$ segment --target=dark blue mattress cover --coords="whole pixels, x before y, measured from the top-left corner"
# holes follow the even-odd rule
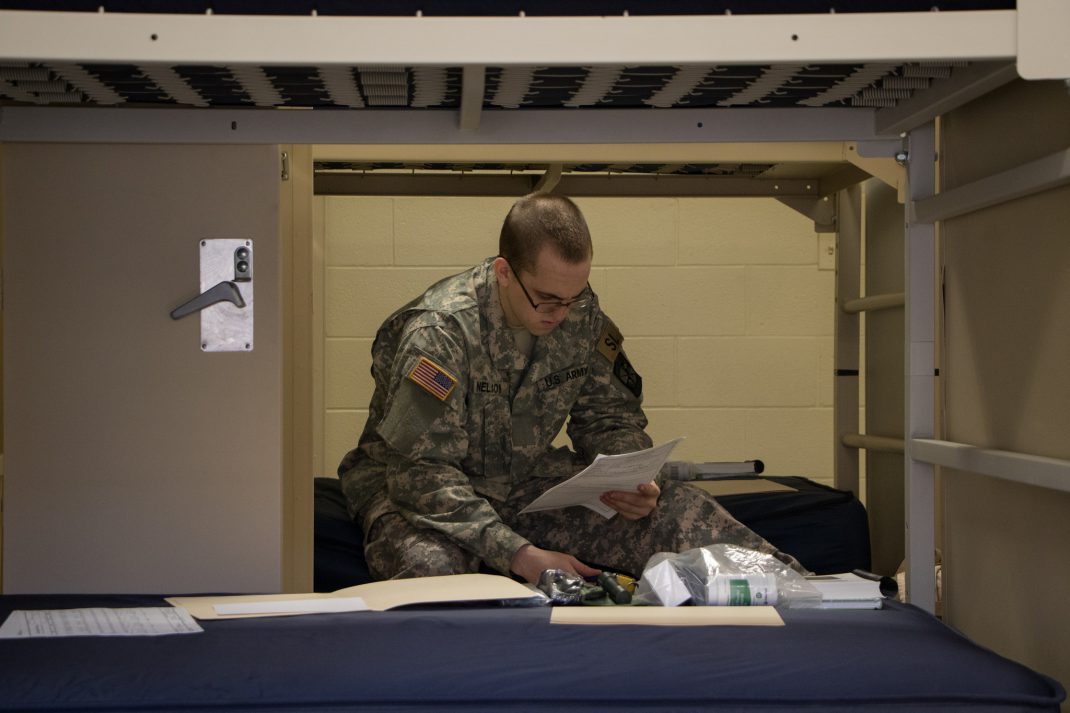
[[[548,608],[449,608],[200,622],[205,633],[173,636],[0,640],[0,711],[168,711],[277,710],[440,711],[656,710],[841,711],[876,705],[879,710],[942,711],[959,706],[972,711],[1056,711],[1066,693],[1058,683],[982,648],[915,607],[893,603],[883,610],[822,611],[784,610],[785,627],[647,627],[550,625]],[[13,609],[162,605],[160,597],[128,595],[13,595],[0,598],[0,619]]]
[[[838,490],[798,476],[772,476],[767,479],[794,487],[795,491],[735,495],[717,498],[719,502],[736,518],[781,549],[797,557],[803,564],[816,573],[835,573],[870,568],[870,544],[867,515],[863,506],[850,492]],[[362,535],[359,527],[349,518],[339,481],[334,478],[315,478],[314,557],[314,590],[322,593],[372,580],[364,559]]]

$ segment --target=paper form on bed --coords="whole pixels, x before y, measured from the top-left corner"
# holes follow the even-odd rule
[[[634,491],[639,484],[653,481],[676,444],[683,439],[677,438],[662,445],[631,453],[616,455],[598,455],[588,467],[570,479],[548,490],[519,512],[522,514],[571,506],[584,506],[609,519],[618,513],[600,501],[599,496],[609,490]]]
[[[485,601],[545,602],[545,595],[507,577],[488,574],[461,574],[453,575],[372,582],[325,593],[214,596],[179,596],[166,598],[172,605],[182,607],[196,618],[203,620],[295,615],[345,611],[382,611],[406,605]]]
[[[148,607],[118,608],[93,607],[87,608],[44,610],[14,610],[0,627],[0,639],[17,638],[36,638],[98,636],[147,636],[195,633],[204,631],[184,609],[169,607]]]
[[[550,624],[591,625],[693,626],[729,625],[734,626],[785,626],[784,622],[778,611],[772,606],[682,606],[672,607],[650,606],[580,606],[576,607],[554,607],[551,611]]]

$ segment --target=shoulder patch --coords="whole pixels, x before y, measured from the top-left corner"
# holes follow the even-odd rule
[[[623,337],[612,321],[606,318],[604,326],[598,338],[596,348],[609,362],[615,363],[619,354],[621,353],[621,345],[623,341]]]
[[[613,373],[630,392],[638,399],[642,393],[642,377],[636,372],[623,352],[620,352],[614,362]]]
[[[409,374],[408,378],[441,401],[445,401],[456,385],[457,379],[431,360],[422,356]]]

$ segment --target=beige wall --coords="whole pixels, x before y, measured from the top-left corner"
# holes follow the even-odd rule
[[[946,438],[979,446],[1065,459],[1070,456],[1070,378],[1067,367],[1070,350],[1070,240],[1070,187],[1062,187],[945,222],[943,229],[946,296],[943,368]],[[1070,621],[1065,595],[1070,591],[1070,564],[1064,546],[1070,539],[1070,494],[944,469],[943,478],[945,609],[949,622],[979,642],[1070,685]],[[950,188],[1070,147],[1070,96],[1063,82],[1016,82],[951,114],[943,121],[942,156],[944,185]]]
[[[832,483],[832,336],[833,272],[817,269],[817,238],[811,221],[772,199],[589,198],[577,201],[587,216],[596,244],[591,284],[625,336],[625,349],[643,377],[651,437],[660,442],[682,434],[687,437],[672,457],[698,461],[761,458],[772,474],[799,474]],[[436,279],[458,271],[496,252],[499,227],[512,199],[496,198],[342,197],[317,197],[315,207],[326,266],[323,277],[324,326],[323,439],[316,472],[332,474],[341,456],[354,445],[364,421],[371,390],[369,349],[377,325],[391,312]]]

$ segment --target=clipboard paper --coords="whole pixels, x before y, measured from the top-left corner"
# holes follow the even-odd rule
[[[602,503],[599,498],[602,493],[612,490],[623,491],[634,491],[640,484],[653,481],[675,446],[683,438],[677,438],[662,445],[631,453],[615,455],[598,455],[589,466],[568,480],[549,489],[521,510],[520,514],[574,506],[584,506],[608,519],[617,514],[615,510]]]

